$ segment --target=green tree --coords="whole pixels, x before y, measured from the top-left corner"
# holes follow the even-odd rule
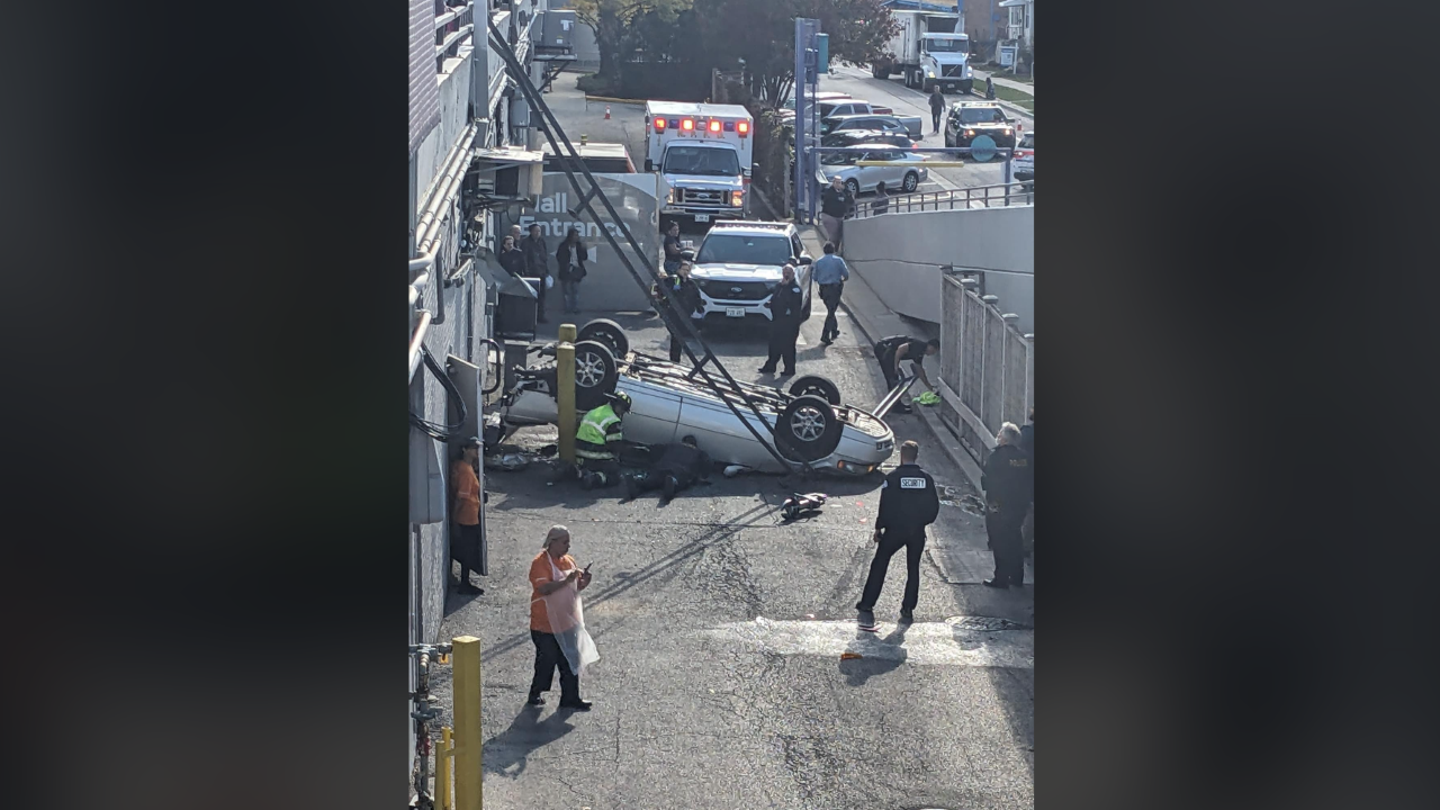
[[[693,0],[701,45],[713,67],[730,69],[743,59],[751,90],[774,104],[789,96],[794,82],[794,19],[800,17],[819,19],[821,31],[828,34],[830,60],[853,65],[869,64],[885,51],[898,26],[890,10],[882,5],[883,0]]]
[[[573,0],[570,7],[576,12],[576,18],[593,29],[600,54],[599,76],[612,82],[619,80],[619,68],[627,42],[626,32],[639,16],[654,14],[659,20],[667,22],[675,20],[679,13],[691,7],[693,0]]]

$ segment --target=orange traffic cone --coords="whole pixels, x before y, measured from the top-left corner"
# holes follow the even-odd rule
[[[605,109],[605,113],[604,118],[608,121],[611,117],[611,112],[608,104]]]

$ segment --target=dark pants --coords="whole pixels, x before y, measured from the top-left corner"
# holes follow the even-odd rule
[[[679,492],[689,488],[695,483],[697,477],[691,473],[681,472],[659,468],[653,468],[640,471],[633,475],[637,491],[642,492],[655,490],[663,487],[664,478],[668,475],[674,477],[677,483],[675,491]]]
[[[881,345],[876,348],[874,352],[880,365],[886,382],[887,392],[892,391],[899,385],[899,379],[895,370],[895,348]],[[910,412],[910,406],[902,400],[893,406],[891,410],[901,413]]]
[[[843,216],[837,216],[821,212],[821,219],[822,224],[827,237],[835,246],[837,253],[841,252],[843,247],[843,227],[844,223]]]
[[[784,370],[788,373],[794,373],[796,363],[796,341],[798,340],[799,324],[773,321],[770,328],[769,353],[765,368],[771,371],[775,370],[778,362],[783,362]]]
[[[481,533],[479,524],[468,526],[453,523],[451,539],[451,559],[460,565],[460,585],[470,584],[469,574],[473,570],[478,576],[480,564]]]
[[[819,285],[820,298],[827,308],[827,316],[822,329],[822,339],[833,339],[839,332],[836,311],[840,303],[843,289],[843,282],[838,283]]]
[[[917,605],[920,580],[920,564],[926,540],[923,532],[906,537],[887,530],[881,539],[870,567],[861,600],[856,606],[859,611],[871,612],[880,595],[891,559],[903,547],[906,551],[907,575],[902,604],[903,610],[913,610]]]
[[[932,118],[934,130],[935,132],[939,132],[942,113],[941,111],[932,111]]]
[[[987,514],[986,525],[989,544],[994,556],[995,565],[994,576],[996,580],[1018,586],[1024,583],[1024,570],[1023,542],[1021,528],[1025,518],[1024,511],[1018,514],[1004,510]]]
[[[669,349],[669,358],[672,363],[679,363],[683,354],[684,338],[672,330],[669,334],[670,338]]]
[[[563,297],[565,308],[565,312],[571,314],[578,314],[580,310],[578,299],[578,292],[581,281],[577,279],[569,279],[561,282]]]
[[[598,459],[576,458],[580,474],[593,473],[600,474],[604,480],[597,483],[601,487],[609,487],[618,484],[622,473],[618,462],[614,459]]]
[[[534,673],[529,696],[534,697],[551,689],[556,668],[560,669],[561,703],[571,703],[580,701],[578,677],[572,670],[554,634],[531,630],[531,637],[536,649]]]

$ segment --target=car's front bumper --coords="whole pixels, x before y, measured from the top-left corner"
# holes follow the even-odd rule
[[[745,215],[744,208],[707,206],[683,204],[667,204],[661,208],[661,215],[669,217],[681,216],[697,218],[701,221],[711,221],[721,219],[743,219]]]
[[[730,301],[712,298],[702,291],[701,296],[703,307],[702,312],[694,314],[694,319],[706,321],[733,321],[739,323],[752,318],[762,318],[769,322],[772,318],[771,310],[765,305],[769,303],[769,298],[760,301],[750,300]]]

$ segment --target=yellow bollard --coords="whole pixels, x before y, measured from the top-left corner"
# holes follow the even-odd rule
[[[442,740],[436,754],[436,794],[440,810],[453,810],[453,804],[451,774],[451,761],[454,754],[452,739],[452,730],[448,727],[441,727]]]
[[[558,450],[558,454],[561,460],[569,464],[575,464],[575,437],[578,421],[575,403],[575,370],[574,343],[578,334],[574,324],[562,324],[558,331],[557,360]]]
[[[469,636],[453,638],[453,697],[455,722],[453,763],[455,810],[481,810],[483,777],[482,772],[481,677],[480,639]]]

